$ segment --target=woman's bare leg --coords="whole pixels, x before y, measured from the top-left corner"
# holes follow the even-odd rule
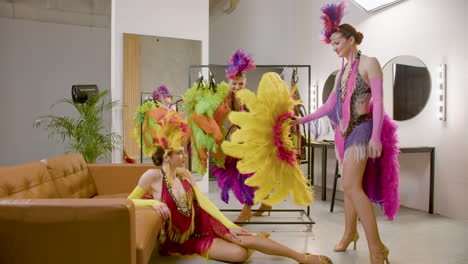
[[[352,158],[344,161],[343,172],[343,185],[345,194],[349,197],[352,205],[356,211],[364,228],[368,242],[369,250],[372,251],[372,248],[381,248],[382,246],[377,226],[376,218],[374,213],[373,206],[362,188],[362,180],[367,160],[357,161]],[[350,218],[348,225],[352,225],[355,223]],[[356,153],[349,153],[351,158]],[[349,217],[353,218],[353,214],[349,213]]]
[[[335,246],[335,251],[344,251],[356,235],[357,231],[357,214],[356,209],[355,209],[350,196],[346,191],[344,194],[344,200],[345,222],[345,227],[343,235],[339,243]]]
[[[344,235],[351,235],[357,232],[357,212],[352,202],[351,196],[346,193],[345,194],[344,198],[345,214],[345,228]]]
[[[307,261],[307,263],[315,263],[319,264],[320,262],[319,256],[311,256],[307,257],[305,253],[299,252],[285,246],[270,239],[259,236],[238,236],[242,241],[237,241],[229,237],[228,233],[226,240],[218,239],[219,241],[214,242],[209,254],[209,257],[216,260],[235,262],[240,262],[244,261],[249,257],[251,253],[249,250],[256,250],[265,254],[279,256],[287,257],[299,262],[303,263]],[[229,240],[233,242],[225,241]]]
[[[241,246],[226,241],[222,239],[214,239],[212,246],[209,251],[208,256],[211,259],[228,262],[244,262],[250,255],[247,249]]]

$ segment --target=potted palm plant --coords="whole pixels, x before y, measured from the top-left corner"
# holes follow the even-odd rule
[[[109,91],[107,90],[102,92],[91,95],[87,101],[83,103],[76,102],[71,99],[63,99],[52,105],[51,108],[60,103],[64,103],[72,105],[79,115],[78,117],[47,115],[37,117],[34,122],[34,127],[42,127],[51,132],[48,137],[58,137],[64,142],[68,142],[66,153],[73,152],[77,152],[81,153],[87,163],[95,163],[97,159],[109,156],[111,151],[115,148],[120,141],[121,137],[116,133],[104,133],[104,123],[103,114],[118,105],[118,101],[112,101],[106,100],[106,96],[109,95]]]

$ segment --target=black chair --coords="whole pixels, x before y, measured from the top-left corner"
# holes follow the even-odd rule
[[[335,174],[333,187],[331,203],[330,210],[330,212],[333,212],[335,200],[336,190],[337,186],[337,182],[338,178],[341,178],[341,174],[339,172],[339,164],[337,159],[336,163]]]

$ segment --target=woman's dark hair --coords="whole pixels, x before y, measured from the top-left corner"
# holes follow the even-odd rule
[[[354,37],[355,41],[356,44],[358,45],[362,42],[363,38],[364,37],[362,33],[357,31],[352,25],[348,24],[341,24],[339,27],[339,31],[342,33],[345,38],[349,39],[350,37]]]
[[[156,166],[161,166],[163,162],[163,157],[165,153],[165,150],[160,146],[158,146],[156,150],[151,157],[153,162]],[[167,153],[168,155],[172,154],[172,151],[171,151]]]

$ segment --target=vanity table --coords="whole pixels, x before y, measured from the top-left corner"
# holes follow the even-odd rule
[[[325,141],[326,142],[312,142],[307,144],[311,149],[311,153],[310,157],[311,159],[311,164],[310,168],[309,175],[311,175],[311,185],[314,185],[314,149],[317,148],[321,149],[321,163],[322,171],[321,175],[322,179],[322,194],[321,199],[326,202],[327,170],[327,157],[328,149],[334,149],[334,143]],[[428,212],[433,215],[434,199],[435,165],[435,147],[423,146],[412,146],[408,147],[400,147],[400,155],[403,153],[430,153],[430,171],[429,202],[429,208]]]

